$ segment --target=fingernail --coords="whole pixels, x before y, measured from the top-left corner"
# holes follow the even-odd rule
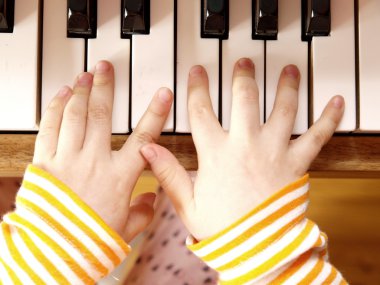
[[[157,157],[157,155],[154,149],[150,146],[144,146],[141,148],[141,152],[146,160],[149,162],[153,162]]]
[[[245,69],[252,69],[253,67],[253,63],[250,59],[246,58],[243,58],[238,61],[238,63],[239,67]]]
[[[58,93],[58,96],[63,97],[67,96],[69,94],[70,88],[66,86],[65,86],[63,87],[62,87]]]
[[[104,61],[101,61],[97,63],[96,67],[96,71],[99,72],[106,72],[110,70],[110,64],[108,62]]]
[[[294,65],[289,65],[284,68],[284,70],[285,74],[290,77],[297,78],[299,77],[299,73],[298,68]]]
[[[333,100],[333,106],[338,109],[341,109],[343,106],[344,102],[342,97],[338,96],[339,97],[335,97]]]
[[[203,69],[202,66],[197,65],[197,66],[192,67],[190,71],[190,76],[198,76],[202,74],[203,73]]]
[[[93,79],[92,75],[88,73],[82,73],[79,77],[77,83],[78,85],[83,86],[87,86],[91,84],[92,83],[92,79]]]
[[[172,97],[170,93],[166,88],[163,88],[159,90],[158,94],[158,98],[162,101],[166,103],[170,103],[172,101]]]

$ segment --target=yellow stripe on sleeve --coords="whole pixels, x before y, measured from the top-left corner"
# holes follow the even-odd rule
[[[267,247],[282,236],[288,231],[301,221],[304,219],[304,215],[300,215],[302,216],[297,217],[278,231],[260,243],[256,246],[237,258],[226,264],[218,268],[215,269],[220,272],[231,269],[235,267],[244,262]]]
[[[3,266],[4,267],[8,274],[8,275],[12,281],[13,284],[16,285],[23,285],[22,283],[13,270],[8,266],[7,265],[0,256],[0,262]]]
[[[307,195],[305,194],[294,200],[290,203],[284,206],[258,223],[252,227],[235,239],[227,243],[213,252],[201,258],[206,262],[213,260],[219,257],[233,248],[238,246],[250,238],[255,234],[269,226],[274,222],[288,213],[295,208],[307,202]],[[284,228],[283,232],[290,229]],[[294,225],[294,223],[291,224]]]
[[[31,211],[35,213],[39,216],[47,223],[59,233],[64,236],[64,238],[69,240],[73,245],[74,247],[78,249],[85,259],[89,261],[89,263],[95,267],[97,271],[101,273],[104,277],[108,273],[108,269],[91,253],[87,247],[74,236],[65,228],[58,222],[47,213],[35,204],[21,197],[17,197],[17,204],[23,206]]]
[[[222,280],[221,283],[223,285],[229,285],[244,284],[250,281],[255,279],[276,266],[283,260],[285,259],[299,247],[309,235],[315,225],[310,221],[308,221],[305,227],[299,235],[289,244],[284,248],[278,252],[271,258],[260,265],[256,266],[254,269],[243,275],[231,280],[226,281]]]
[[[9,250],[12,256],[17,263],[25,272],[31,279],[35,284],[42,284],[40,285],[47,284],[39,277],[35,273],[30,267],[18,250],[13,241],[11,235],[10,226],[2,222],[1,226],[8,250]]]
[[[27,170],[37,175],[46,179],[55,185],[68,196],[84,211],[93,219],[94,219],[105,232],[114,239],[114,240],[124,252],[126,254],[130,253],[130,248],[120,237],[115,231],[111,230],[109,226],[85,203],[67,186],[62,182],[47,172],[33,165],[29,165]]]
[[[90,276],[87,273],[63,248],[37,227],[28,221],[20,217],[14,213],[12,213],[7,216],[13,223],[19,224],[26,228],[32,232],[62,259],[62,261],[68,265],[68,266],[77,276],[80,279],[86,284],[94,284],[95,280]]]
[[[68,219],[75,224],[89,237],[98,245],[115,266],[119,265],[121,261],[120,259],[108,244],[104,241],[86,224],[62,203],[51,194],[43,189],[32,183],[25,181],[24,180],[23,185],[25,189],[29,190],[42,197],[50,204],[57,209]]]
[[[68,284],[70,283],[66,278],[56,267],[44,254],[39,248],[32,240],[25,231],[20,228],[19,227],[18,231],[25,244],[34,256],[50,274],[57,282],[59,284]]]
[[[250,217],[257,213],[284,196],[297,189],[307,184],[309,177],[307,173],[305,176],[294,182],[288,185],[270,197],[257,207],[253,210],[234,223],[224,230],[217,234],[207,239],[195,244],[187,246],[191,251],[196,251],[210,244],[221,237],[234,228]]]

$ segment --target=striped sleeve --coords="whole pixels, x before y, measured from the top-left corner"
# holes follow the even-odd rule
[[[0,284],[88,284],[92,284],[110,272],[124,260],[130,249],[120,236],[105,224],[101,218],[64,184],[48,173],[34,166],[30,165],[27,169],[22,185],[16,197],[16,210],[4,216],[3,221],[0,225]]]
[[[305,214],[308,204],[308,174],[304,177],[282,189],[248,214],[220,233],[208,239],[198,242],[190,236],[187,240],[188,248],[211,267],[218,271],[221,285],[266,284],[347,284],[340,273],[328,262],[327,247],[327,236],[321,232],[316,224],[306,218]]]

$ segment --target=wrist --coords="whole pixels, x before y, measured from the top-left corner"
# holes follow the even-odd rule
[[[207,239],[198,242],[190,236],[187,240],[188,248],[209,265],[221,273],[221,280],[226,281],[234,280],[237,282],[231,284],[242,284],[254,278],[258,278],[266,260],[267,256],[277,250],[274,244],[282,240],[284,244],[292,237],[296,236],[299,232],[310,231],[315,231],[314,226],[307,221],[305,217],[305,213],[308,202],[308,175],[305,176],[280,190],[246,215],[219,233]],[[287,260],[279,260],[277,267]],[[253,276],[251,270],[256,272]],[[245,276],[250,272],[249,277]]]

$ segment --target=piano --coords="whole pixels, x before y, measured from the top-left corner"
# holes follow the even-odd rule
[[[173,151],[188,170],[197,169],[197,160],[187,117],[186,94],[187,74],[193,64],[202,64],[208,70],[213,107],[223,127],[228,130],[229,126],[231,99],[231,81],[233,64],[239,57],[250,57],[256,64],[256,77],[260,92],[261,119],[264,123],[272,110],[278,77],[282,67],[290,63],[297,64],[302,74],[300,89],[299,106],[294,135],[301,135],[319,117],[327,101],[335,94],[344,95],[346,104],[345,114],[336,134],[311,166],[310,171],[319,175],[380,176],[380,40],[376,37],[380,23],[380,1],[374,0],[132,0],[0,0],[0,176],[21,176],[26,166],[32,159],[34,143],[40,119],[49,102],[61,86],[72,83],[78,73],[89,70],[101,59],[107,59],[115,65],[116,81],[113,120],[113,148],[119,148],[137,124],[155,91],[162,86],[170,87],[175,92],[175,102],[159,142]]]

